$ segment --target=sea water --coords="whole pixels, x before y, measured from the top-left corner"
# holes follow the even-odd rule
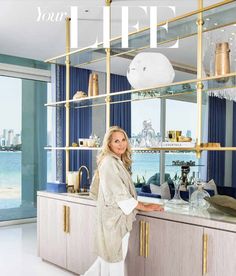
[[[144,178],[146,182],[152,176],[160,172],[160,167],[159,169],[160,161],[160,154],[158,153],[133,153],[132,156],[133,163],[132,166],[132,177],[133,181],[136,181],[137,177],[142,180]],[[186,162],[191,160],[195,162],[195,164],[198,165],[198,161],[197,157],[196,159],[196,154],[191,152],[172,152],[170,153],[166,153],[165,156],[165,173],[169,173],[171,178],[173,178],[176,174],[180,176],[181,174],[181,166],[172,166],[172,161],[177,161],[177,160]],[[190,167],[190,174],[191,176],[194,171],[196,172],[200,169],[199,168],[198,166],[194,167]]]
[[[0,188],[15,188],[20,187],[21,183],[21,152],[0,151]]]
[[[0,152],[0,209],[17,207],[20,205],[21,201],[20,197],[5,198],[5,191],[9,191],[9,193],[14,192],[15,189],[19,190],[21,187],[21,152],[1,151]]]
[[[18,207],[21,203],[21,198],[12,198],[10,199],[4,198],[4,191],[8,190],[21,189],[21,152],[8,152],[0,151],[0,209],[7,208]],[[133,181],[136,181],[137,175],[141,180],[143,176],[146,182],[151,176],[159,172],[160,154],[158,153],[133,153],[132,158],[133,162],[132,169],[132,175]],[[198,164],[195,153],[171,152],[173,153],[165,153],[165,172],[170,174],[171,178],[177,173],[179,176],[181,173],[181,167],[172,166],[172,161],[180,160],[186,162],[191,160]],[[190,176],[193,171],[197,171],[199,167],[191,167],[190,172]],[[48,169],[50,172],[50,166],[51,162],[47,162],[49,163]],[[48,155],[48,159],[50,159],[50,155]]]

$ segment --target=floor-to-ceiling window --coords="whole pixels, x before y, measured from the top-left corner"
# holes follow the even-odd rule
[[[36,191],[45,188],[47,177],[47,152],[43,149],[47,144],[47,111],[44,105],[47,101],[47,92],[51,89],[47,81],[23,78],[0,76],[0,221],[12,220],[19,219],[36,217]]]
[[[22,79],[5,77],[0,76],[0,209],[19,207],[21,203],[21,160],[22,152],[21,143],[22,117],[21,119],[22,107]]]

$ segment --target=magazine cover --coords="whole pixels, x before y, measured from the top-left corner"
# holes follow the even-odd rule
[[[194,276],[204,275],[215,276],[235,276],[235,263],[231,260],[235,255],[236,149],[236,79],[236,2],[232,0],[106,0],[0,0],[0,245],[0,275],[73,275],[96,276]]]

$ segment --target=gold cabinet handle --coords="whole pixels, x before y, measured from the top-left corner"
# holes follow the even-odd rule
[[[67,224],[66,219],[67,221],[66,216],[67,208],[64,204],[63,206],[63,231],[66,232],[66,222]]]
[[[207,234],[203,234],[203,275],[206,275],[207,273],[207,261],[208,245],[208,236]]]
[[[70,207],[68,206],[63,205],[63,230],[65,233],[69,233],[70,231]]]
[[[68,206],[66,206],[66,233],[69,233],[70,231],[70,207]]]
[[[140,221],[139,224],[139,231],[140,229],[139,233],[139,237],[140,247],[139,254],[140,256],[144,256],[144,229],[145,223],[144,221]]]
[[[149,254],[149,239],[150,233],[149,235],[150,230],[150,226],[149,222],[145,222],[145,258],[148,258]]]

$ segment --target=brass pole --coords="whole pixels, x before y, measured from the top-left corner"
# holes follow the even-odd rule
[[[70,48],[70,20],[71,20],[68,16],[66,19],[66,62],[65,60],[66,68],[66,101],[69,101],[70,99],[70,54],[69,56]],[[66,108],[66,147],[69,147],[70,140],[69,134],[70,114],[69,102],[66,102],[65,106]],[[66,183],[68,183],[68,179],[67,179],[69,168],[69,151],[70,150],[66,149]]]
[[[110,125],[110,77],[111,69],[110,71],[111,64],[110,59],[111,57],[110,52],[111,54],[110,44],[109,42],[109,48],[106,48],[106,92],[107,96],[106,99],[106,131],[109,129]],[[110,18],[111,18],[111,8],[110,8],[112,0],[106,0],[106,6],[110,7],[109,8]],[[110,33],[109,37],[110,39],[111,31],[111,20],[110,21]]]
[[[202,96],[203,84],[201,80],[202,78],[202,44],[203,24],[204,24],[202,12],[199,12],[198,17],[197,23],[198,29],[198,33],[197,40],[198,38],[197,49],[197,80],[198,78],[197,85],[197,136],[196,134],[197,139],[196,144],[197,152],[197,158],[200,158],[201,152],[197,149],[199,148],[201,144],[202,128]],[[198,9],[202,9],[203,7],[203,0],[198,0]]]

